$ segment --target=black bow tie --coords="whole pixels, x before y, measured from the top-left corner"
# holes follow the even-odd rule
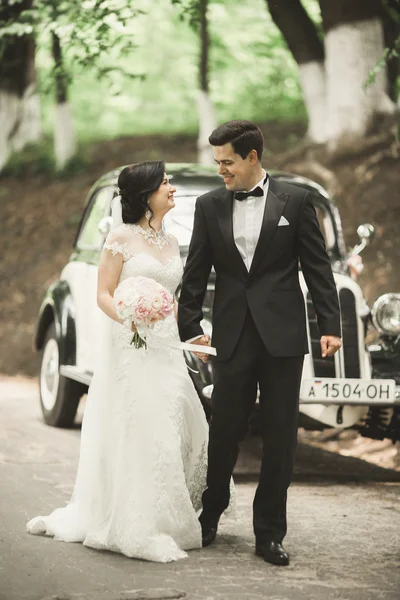
[[[241,201],[246,199],[249,197],[260,197],[264,195],[264,189],[259,186],[256,187],[256,188],[248,192],[236,192],[235,195],[235,200],[237,200]],[[268,174],[267,174],[264,180],[263,184],[264,186],[268,179]]]
[[[249,197],[260,197],[264,195],[264,192],[262,188],[258,186],[254,189],[248,192],[236,192],[235,195],[235,200],[237,200],[241,201],[246,199]]]

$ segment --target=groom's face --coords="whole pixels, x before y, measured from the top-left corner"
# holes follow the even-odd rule
[[[213,147],[214,159],[218,167],[218,172],[223,178],[227,190],[232,191],[247,191],[253,187],[254,169],[258,162],[256,151],[251,151],[244,160],[239,154],[235,153],[231,143],[225,145]]]

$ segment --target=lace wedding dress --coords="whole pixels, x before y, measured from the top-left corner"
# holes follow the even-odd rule
[[[202,407],[187,370],[182,351],[163,347],[134,348],[130,343],[133,334],[117,322],[105,317],[107,325],[99,362],[89,390],[82,427],[79,465],[72,499],[66,507],[57,509],[50,516],[33,518],[26,526],[31,534],[46,534],[67,542],[80,542],[93,548],[115,551],[133,557],[161,562],[173,561],[187,556],[185,550],[201,548],[201,532],[197,512],[201,507],[201,495],[205,488],[208,434],[208,428]],[[155,279],[173,294],[182,277],[182,265],[176,239],[162,232],[156,236],[149,236],[147,230],[135,225],[121,225],[109,233],[104,248],[115,255],[122,254],[123,264],[120,280],[139,275]],[[155,334],[170,340],[179,340],[175,314],[155,325]]]

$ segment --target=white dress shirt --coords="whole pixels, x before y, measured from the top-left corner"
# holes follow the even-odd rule
[[[263,170],[263,177],[250,191],[254,190],[257,186],[263,188],[264,192],[264,196],[248,196],[248,198],[240,201],[235,199],[233,203],[233,230],[235,243],[240,254],[248,270],[250,269],[261,230],[269,185],[269,179],[264,183],[266,174]]]
[[[263,169],[263,177],[250,191],[254,190],[257,186],[263,188],[264,192],[263,196],[253,196],[249,195],[248,198],[240,201],[235,199],[233,203],[233,226],[234,240],[238,250],[248,270],[250,269],[260,234],[266,205],[266,201],[269,185],[269,179],[264,183],[266,173]],[[189,343],[203,336],[196,336],[186,341]]]

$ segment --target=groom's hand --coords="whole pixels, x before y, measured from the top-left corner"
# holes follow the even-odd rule
[[[197,339],[192,341],[193,344],[198,345],[210,346],[211,344],[210,336],[206,335],[203,335],[203,336]],[[196,357],[197,356],[205,363],[209,361],[209,355],[200,353],[199,352],[195,352]]]
[[[342,345],[341,338],[336,336],[322,336],[320,340],[321,348],[321,353],[323,358],[330,356],[332,356],[340,349]]]

